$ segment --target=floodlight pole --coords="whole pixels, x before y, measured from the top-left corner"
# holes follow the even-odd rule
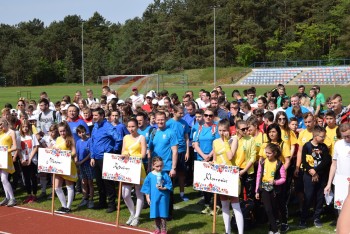
[[[82,25],[81,38],[82,54],[82,66],[81,64],[82,68],[82,84],[84,87],[85,83],[84,70],[84,46],[83,48],[84,44],[84,40],[83,36],[84,28],[84,21],[82,21]]]
[[[213,44],[214,42],[213,48],[214,46],[214,62],[213,60],[214,64],[214,87],[216,87],[216,10],[215,12],[216,6],[213,7],[214,19],[214,32],[213,36],[214,40]]]

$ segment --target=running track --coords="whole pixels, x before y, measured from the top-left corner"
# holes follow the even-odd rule
[[[1,206],[0,209],[0,233],[27,233],[25,234],[39,233],[62,234],[97,233],[101,234],[114,232],[115,233],[132,234],[151,233],[146,230],[132,228],[127,226],[119,226],[118,228],[113,224],[100,222],[81,218],[70,215],[63,215],[57,214],[53,215],[49,212],[30,209],[18,206],[11,208]]]

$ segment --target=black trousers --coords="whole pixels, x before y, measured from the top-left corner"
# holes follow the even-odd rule
[[[240,177],[241,183],[241,195],[243,195],[243,190],[245,187],[247,198],[249,198],[253,200],[255,199],[255,173],[251,174],[249,174],[245,173],[244,175]]]
[[[99,205],[102,206],[114,207],[115,209],[116,203],[116,189],[115,182],[110,180],[106,180],[102,179],[102,175],[103,159],[95,159],[95,168],[94,166],[95,172],[96,182],[97,184],[99,196]],[[108,204],[106,201],[108,197]]]
[[[263,189],[262,190],[260,193],[261,200],[264,206],[265,211],[267,215],[270,227],[269,226],[270,231],[274,232],[274,233],[278,231],[278,229],[276,221],[278,213],[278,204],[276,201],[276,195],[274,191],[275,190],[273,190],[269,192]]]
[[[327,176],[319,176],[319,181],[317,182],[312,182],[312,176],[308,174],[310,173],[305,172],[303,176],[304,186],[304,201],[302,210],[301,219],[302,221],[306,221],[309,209],[314,201],[315,203],[313,219],[320,219],[321,214],[323,205],[324,195],[324,187],[326,186],[327,180]]]
[[[28,166],[22,166],[22,170],[24,175],[26,192],[27,192],[28,195],[32,194],[35,195],[37,194],[38,187],[37,178],[37,166],[34,164],[32,163]]]

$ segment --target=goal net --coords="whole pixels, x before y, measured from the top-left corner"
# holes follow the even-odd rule
[[[131,95],[131,91],[132,87],[137,87],[140,94],[146,94],[148,91],[153,90],[158,91],[159,85],[159,79],[157,74],[152,74],[148,75],[115,75],[101,76],[102,86],[108,86],[112,89],[116,90],[118,93],[118,97],[123,100]]]

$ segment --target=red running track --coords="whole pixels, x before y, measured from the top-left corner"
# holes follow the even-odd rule
[[[119,226],[118,228],[113,224],[90,220],[77,217],[70,215],[65,215],[57,214],[53,215],[49,212],[36,210],[18,206],[13,208],[5,207],[0,207],[0,233],[19,233],[34,234],[40,233],[61,234],[98,233],[118,233],[133,234],[150,233],[149,231],[125,226]]]

